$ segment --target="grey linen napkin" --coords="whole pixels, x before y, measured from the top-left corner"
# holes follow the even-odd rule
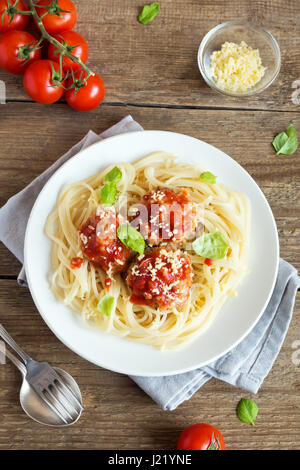
[[[189,399],[199,388],[211,378],[214,377],[251,392],[256,393],[270,370],[279,352],[287,331],[291,319],[297,289],[300,285],[300,279],[295,268],[284,260],[280,259],[278,275],[273,294],[265,311],[256,325],[248,335],[232,350],[217,360],[201,368],[186,373],[163,377],[130,377],[165,410],[173,410],[184,401]],[[54,164],[19,193],[12,197],[0,210],[0,239],[15,256],[23,263],[24,239],[27,221],[32,207],[39,193],[46,182],[57,169],[67,160],[84,148],[91,144],[113,135],[135,131],[143,131],[142,127],[129,115],[118,123],[99,135],[91,131],[78,143],[59,159]],[[25,272],[23,267],[18,277],[19,284],[27,286]]]

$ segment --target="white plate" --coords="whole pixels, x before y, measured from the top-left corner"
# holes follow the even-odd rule
[[[91,362],[108,369],[127,374],[149,376],[169,375],[194,369],[208,363],[222,355],[242,340],[253,327],[266,307],[274,286],[278,269],[279,251],[277,228],[270,208],[262,192],[254,181],[242,167],[223,152],[204,142],[188,136],[170,132],[156,131],[146,131],[125,134],[106,139],[82,151],[60,167],[43,188],[34,205],[28,223],[25,240],[25,269],[30,290],[35,303],[42,317],[54,334],[68,347],[76,353]],[[167,151],[178,155],[182,161],[200,164],[218,176],[218,181],[224,183],[234,190],[242,191],[249,197],[252,209],[251,235],[249,265],[250,271],[238,289],[238,296],[228,299],[215,320],[196,340],[179,350],[162,352],[151,347],[87,328],[83,323],[80,316],[56,300],[49,287],[48,280],[51,244],[44,232],[44,228],[47,216],[53,209],[60,191],[65,184],[84,179],[113,162],[124,161],[134,161],[154,151]]]

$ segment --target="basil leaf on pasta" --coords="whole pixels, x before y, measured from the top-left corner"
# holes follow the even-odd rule
[[[117,194],[117,190],[116,183],[114,182],[107,182],[101,189],[101,199],[102,203],[111,205],[115,202]]]
[[[143,254],[145,249],[145,241],[144,239],[138,230],[130,225],[126,224],[122,224],[124,225],[119,226],[117,230],[117,233],[118,237],[122,243],[140,254]]]
[[[109,317],[110,316],[113,309],[114,303],[114,297],[110,295],[104,295],[99,301],[97,306],[97,310],[101,313]]]
[[[212,233],[205,234],[198,238],[192,243],[192,247],[196,254],[205,258],[209,258],[215,260],[224,258],[227,252],[228,244],[225,238],[221,232],[210,232]]]
[[[211,172],[207,171],[208,172],[202,172],[199,177],[202,181],[212,184],[215,184],[216,182],[217,177],[213,174]]]
[[[114,167],[110,172],[106,174],[105,179],[106,182],[112,182],[117,183],[121,180],[122,176],[122,172],[121,171],[118,167]]]

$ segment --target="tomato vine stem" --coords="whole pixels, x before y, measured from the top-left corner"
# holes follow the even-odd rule
[[[42,20],[37,13],[35,3],[33,0],[25,0],[28,7],[30,13],[34,19],[40,31],[42,38],[46,40],[57,48],[58,53],[61,57],[66,56],[81,67],[87,73],[86,80],[89,76],[93,76],[94,74],[81,60],[81,59],[72,54],[67,46],[61,43],[47,32],[43,24]],[[24,12],[20,12],[21,14],[26,13]]]

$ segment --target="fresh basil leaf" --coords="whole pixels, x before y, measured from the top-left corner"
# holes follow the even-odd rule
[[[115,300],[113,296],[109,295],[104,295],[99,301],[97,306],[97,310],[101,313],[109,317],[110,316],[113,309],[114,303]]]
[[[116,183],[114,182],[107,182],[101,189],[101,199],[102,203],[111,205],[115,202],[117,194],[117,190]]]
[[[159,12],[160,11],[160,7],[158,3],[157,2],[153,2],[153,3],[144,6],[142,11],[138,18],[139,22],[141,22],[143,24],[147,24],[152,21]]]
[[[117,234],[122,243],[140,254],[143,254],[145,249],[145,241],[144,239],[138,230],[130,225],[126,224],[122,224],[124,225],[119,226],[117,230]]]
[[[199,177],[202,181],[212,184],[215,184],[216,182],[217,177],[210,172],[208,171],[206,172],[202,172]]]
[[[227,252],[228,244],[225,238],[221,232],[210,232],[212,233],[205,234],[196,239],[192,244],[192,247],[196,254],[205,258],[213,259],[215,260],[224,258]]]
[[[286,147],[284,149],[286,154],[294,154],[298,147],[298,142],[296,129],[294,125],[292,124],[288,127],[287,132],[287,134],[289,138],[284,147]]]
[[[286,132],[281,132],[283,133],[278,134],[274,139],[272,143],[272,144],[277,152],[281,151],[280,150],[284,145],[288,139],[288,134],[287,136]]]
[[[114,167],[107,175],[106,173],[105,180],[107,182],[113,182],[117,183],[121,180],[122,176],[122,172],[121,171],[118,167]]]
[[[283,132],[277,135],[272,142],[273,146],[277,153],[277,155],[282,154],[289,155],[295,153],[298,147],[298,143],[297,134],[295,126],[292,124],[288,127],[287,132]]]
[[[237,416],[242,422],[254,424],[256,418],[258,413],[258,408],[257,404],[253,401],[251,400],[242,398],[239,403],[237,407]]]

